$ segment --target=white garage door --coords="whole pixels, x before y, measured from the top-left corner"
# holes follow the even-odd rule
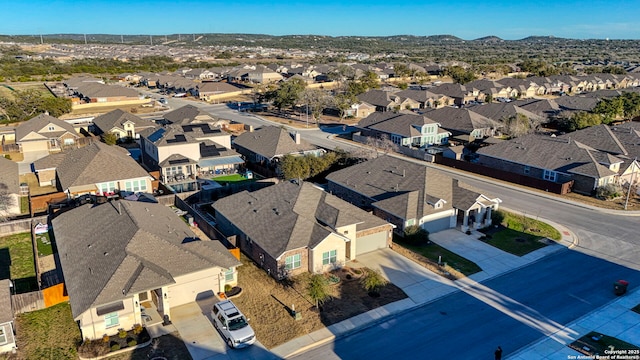
[[[217,277],[208,277],[206,278],[197,279],[190,281],[180,282],[169,287],[169,303],[171,307],[177,306],[195,301],[198,299],[211,296],[216,294],[220,291]]]
[[[451,219],[450,217],[446,217],[444,218],[438,219],[427,222],[422,225],[422,227],[430,233],[434,233],[440,231],[445,230],[450,228],[450,223]]]
[[[379,249],[386,248],[387,246],[386,242],[387,236],[386,230],[381,232],[372,234],[366,236],[360,237],[356,239],[356,256]]]

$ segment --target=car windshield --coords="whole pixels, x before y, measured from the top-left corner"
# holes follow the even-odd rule
[[[229,322],[229,330],[238,330],[243,328],[247,326],[248,325],[244,317],[237,317],[239,318],[230,319]]]

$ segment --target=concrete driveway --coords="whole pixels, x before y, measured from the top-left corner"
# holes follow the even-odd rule
[[[171,309],[171,321],[178,331],[187,348],[190,353],[193,360],[230,360],[253,359],[276,359],[277,357],[268,351],[263,345],[258,342],[248,348],[240,349],[231,349],[226,345],[221,336],[213,326],[210,316],[210,311],[213,305],[217,300],[213,298],[203,300],[183,305]]]
[[[19,174],[24,174],[32,172],[31,165],[34,161],[49,155],[49,151],[45,150],[40,151],[29,151],[23,153],[24,158],[22,162],[18,162],[19,168]]]

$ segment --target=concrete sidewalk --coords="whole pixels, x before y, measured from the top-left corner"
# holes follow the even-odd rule
[[[389,249],[380,250],[359,256],[358,263],[362,266],[380,270],[383,275],[407,294],[408,298],[370,311],[298,338],[272,349],[272,353],[282,358],[292,357],[305,351],[375,325],[394,315],[439,299],[457,291],[473,292],[474,288],[483,286],[479,282],[517,269],[537,261],[553,253],[577,246],[578,239],[566,227],[546,219],[539,219],[550,224],[560,231],[562,238],[559,243],[550,245],[521,257],[504,252],[478,240],[480,234],[476,232],[468,235],[455,230],[448,230],[430,235],[432,240],[442,246],[477,263],[484,270],[467,278],[453,281],[437,275]],[[601,332],[606,335],[613,336],[630,343],[640,346],[640,315],[629,310],[640,303],[640,287],[600,308],[565,326],[557,323],[550,336],[541,335],[541,339],[509,355],[508,359],[518,360],[549,359],[566,359],[569,355],[576,356],[580,354],[565,345],[592,331]]]

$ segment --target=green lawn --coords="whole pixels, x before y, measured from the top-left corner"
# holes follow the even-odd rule
[[[0,279],[10,279],[14,280],[15,286],[15,291],[19,293],[37,290],[37,283],[35,277],[35,267],[30,233],[21,233],[7,236],[0,237]]]
[[[606,350],[611,346],[618,350],[640,350],[640,348],[634,345],[613,337],[602,334],[598,332],[591,332],[568,345],[570,347],[586,355],[593,355],[597,354],[604,355]],[[586,351],[585,347],[590,349]]]
[[[558,230],[543,222],[523,216],[501,210],[494,214],[494,224],[499,227],[489,227],[481,230],[487,236],[482,239],[489,244],[502,250],[518,256],[522,256],[526,254],[546,246],[546,243],[539,241],[545,238],[556,240],[560,240],[561,236]]]
[[[28,196],[24,196],[20,197],[20,210],[21,214],[24,214],[29,213],[29,200]]]
[[[38,250],[38,256],[41,257],[53,254],[53,247],[51,242],[49,232],[41,234],[36,235],[37,246]]]
[[[481,271],[481,269],[477,264],[446,249],[432,242],[428,244],[420,245],[411,245],[407,244],[398,238],[394,238],[394,242],[396,242],[402,246],[431,260],[437,264],[440,256],[441,263],[445,263],[465,275],[468,276]]]
[[[71,314],[71,309],[69,303],[65,302],[46,309],[21,314],[17,316],[16,320],[18,353],[20,359],[77,359],[77,347],[81,339],[80,332]]]
[[[211,178],[215,181],[222,185],[223,185],[227,183],[232,183],[248,181],[254,181],[253,179],[251,180],[247,179],[247,178],[240,174],[231,174],[233,175],[218,176]]]

